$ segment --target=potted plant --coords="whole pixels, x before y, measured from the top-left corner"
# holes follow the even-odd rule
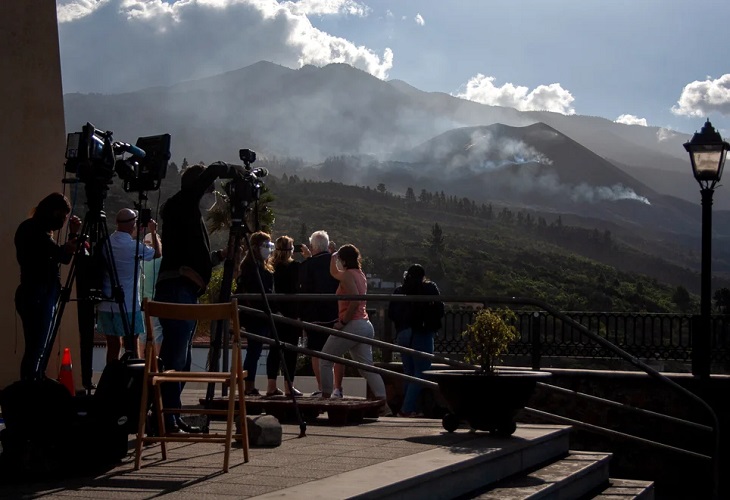
[[[520,337],[515,326],[516,316],[511,310],[503,308],[492,309],[484,308],[477,313],[473,321],[462,334],[467,342],[465,360],[481,367],[473,370],[433,370],[425,372],[426,376],[438,383],[440,391],[449,406],[451,413],[446,414],[443,419],[443,427],[450,432],[456,430],[461,420],[467,421],[471,428],[488,431],[497,435],[506,436],[513,434],[516,429],[514,418],[518,411],[523,408],[534,391],[537,380],[542,377],[549,377],[551,373],[524,369],[506,369],[497,367],[501,355],[507,352],[508,345]]]

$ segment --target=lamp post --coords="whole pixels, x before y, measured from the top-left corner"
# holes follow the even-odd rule
[[[711,321],[711,254],[712,232],[712,200],[715,187],[720,180],[726,156],[730,146],[713,127],[708,118],[700,132],[694,134],[691,140],[683,145],[689,154],[694,176],[700,185],[702,211],[701,300],[700,329],[693,332],[692,343],[692,374],[701,377],[710,377]]]

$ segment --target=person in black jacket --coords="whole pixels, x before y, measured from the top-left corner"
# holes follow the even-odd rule
[[[250,238],[250,250],[246,255],[241,263],[239,276],[236,281],[237,293],[252,293],[259,294],[263,284],[263,291],[268,294],[274,293],[274,270],[269,260],[274,248],[270,235],[260,230],[252,234]],[[245,395],[261,395],[255,386],[256,373],[263,346],[263,342],[248,338],[243,368],[247,373],[245,381]],[[267,370],[267,396],[284,395],[283,391],[277,388],[277,379],[279,370],[280,358],[279,351],[270,347],[266,362]],[[240,319],[241,325],[246,331],[257,335],[271,337],[269,319],[244,313],[240,313]],[[262,310],[264,304],[259,300],[243,301],[241,305]]]
[[[390,302],[388,316],[394,324],[397,334],[396,343],[401,346],[432,354],[434,350],[434,339],[437,332],[441,327],[441,322],[444,315],[444,305],[442,301],[435,300],[431,302]],[[426,278],[424,268],[418,264],[412,264],[404,275],[403,284],[394,290],[394,294],[417,295],[440,295],[437,285]],[[398,416],[411,417],[421,416],[420,407],[420,398],[423,386],[406,383],[403,403]],[[430,369],[431,364],[430,360],[418,357],[402,354],[403,371],[407,375],[423,378],[423,371]]]
[[[71,210],[69,202],[62,193],[52,193],[39,202],[32,212],[31,216],[19,225],[14,238],[17,260],[20,267],[20,282],[15,295],[15,305],[22,322],[25,342],[25,349],[21,364],[21,380],[44,378],[46,365],[48,360],[44,358],[51,327],[61,288],[59,266],[70,262],[76,249],[77,234],[81,226],[81,220],[73,215],[68,222],[69,233],[67,242],[62,246],[53,241],[53,232],[61,229],[66,221]]]
[[[197,304],[199,296],[205,292],[211,277],[213,267],[223,262],[227,254],[227,248],[211,252],[208,232],[202,214],[210,210],[215,203],[214,182],[217,177],[233,176],[232,167],[224,163],[214,163],[206,167],[202,165],[193,165],[184,170],[181,177],[181,190],[167,200],[161,210],[162,223],[161,232],[166,242],[166,251],[162,258],[154,296],[155,301],[188,304]],[[190,371],[192,341],[196,325],[195,321],[161,319],[163,337],[159,355],[166,369],[181,371]],[[169,382],[161,385],[163,404],[166,408],[181,408],[181,392],[184,384]],[[178,414],[165,413],[166,430],[170,432],[187,431],[198,431],[180,419]]]
[[[302,252],[306,260],[302,264],[300,274],[300,292],[306,294],[335,294],[339,286],[339,281],[330,274],[331,253],[329,249],[330,243],[328,232],[322,230],[313,232],[309,239],[311,251],[306,245],[302,245]],[[334,296],[332,301],[315,301],[307,303],[301,308],[302,320],[331,328],[332,329],[338,318],[338,304]],[[329,335],[321,332],[307,331],[307,348],[321,352]],[[342,384],[344,375],[344,365],[335,362],[334,367],[334,390],[332,397],[343,398]],[[322,394],[320,365],[320,359],[312,356],[311,361],[318,388],[311,396],[318,396]]]
[[[276,239],[274,252],[270,260],[274,270],[274,289],[276,293],[292,294],[297,293],[299,286],[300,263],[293,259],[294,241],[291,237],[284,235]],[[304,395],[293,386],[298,356],[296,351],[286,350],[283,354],[284,363],[292,383],[292,387],[287,384],[286,395],[290,396],[292,391],[296,397]],[[278,337],[282,341],[296,346],[303,328],[280,323],[277,326]],[[278,307],[281,314],[287,317],[295,319],[300,319],[300,308],[298,302],[280,302]],[[277,349],[271,349],[269,356],[276,356],[280,354]]]

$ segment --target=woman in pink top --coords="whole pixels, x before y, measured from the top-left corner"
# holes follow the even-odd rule
[[[353,245],[348,244],[340,247],[339,251],[332,254],[330,265],[330,272],[340,283],[336,293],[340,295],[365,295],[367,291],[367,280],[361,268],[361,259],[359,250]],[[366,310],[366,300],[358,301],[338,300],[339,317],[333,328],[367,338],[374,338],[374,329],[368,318]],[[331,335],[330,335],[321,352],[337,356],[342,356],[349,351],[353,360],[373,366],[372,346]],[[321,367],[322,397],[329,398],[333,388],[332,371],[333,362],[321,359],[320,363]],[[366,380],[376,398],[384,400],[386,396],[385,387],[381,376],[375,373],[361,370],[360,373]]]

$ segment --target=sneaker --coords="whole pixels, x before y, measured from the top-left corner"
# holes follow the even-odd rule
[[[304,395],[302,392],[295,388],[293,388],[291,392],[284,395],[287,397],[291,397],[292,395],[296,398],[298,398],[304,396]]]
[[[316,390],[310,394],[310,397],[321,397],[322,393],[322,391],[320,390]]]
[[[331,397],[334,398],[343,398],[343,391],[340,389],[334,389],[332,394]]]
[[[378,412],[378,416],[381,417],[389,417],[393,416],[393,413],[387,403],[385,404],[379,408]]]

